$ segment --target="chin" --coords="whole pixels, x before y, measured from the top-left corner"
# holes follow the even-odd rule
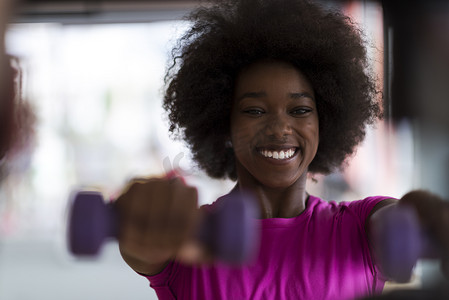
[[[264,186],[274,189],[283,189],[288,188],[292,186],[296,183],[298,179],[294,179],[286,180],[288,179],[278,180],[274,180],[271,178],[267,178],[259,179],[255,178]]]

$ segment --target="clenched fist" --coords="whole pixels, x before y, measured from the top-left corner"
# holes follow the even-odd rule
[[[119,213],[120,222],[119,237],[119,245],[122,256],[129,266],[137,272],[146,275],[154,275],[161,271],[169,261],[176,258],[186,262],[198,262],[207,259],[206,251],[195,241],[194,235],[201,218],[200,212],[197,205],[198,201],[197,190],[184,184],[181,178],[168,179],[164,178],[153,178],[141,180],[134,180],[116,202]]]

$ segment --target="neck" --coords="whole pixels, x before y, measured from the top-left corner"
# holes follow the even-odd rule
[[[248,190],[252,192],[258,200],[261,211],[261,219],[272,218],[290,218],[300,215],[305,209],[308,196],[306,189],[306,183],[307,175],[305,174],[291,186],[278,188],[273,188],[265,186],[255,181],[239,180],[238,187],[240,189]]]

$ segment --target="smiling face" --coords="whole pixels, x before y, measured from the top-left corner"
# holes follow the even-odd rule
[[[241,72],[237,78],[231,115],[231,138],[236,158],[237,174],[240,182],[250,180],[271,188],[288,188],[301,178],[306,179],[307,169],[317,151],[319,139],[318,113],[316,109],[314,93],[310,83],[300,71],[291,65],[283,62],[261,62],[252,65]]]

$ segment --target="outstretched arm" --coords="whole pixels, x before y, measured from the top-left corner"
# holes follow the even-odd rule
[[[400,259],[412,259],[414,255],[425,256],[435,256],[435,253],[441,259],[443,272],[449,279],[449,203],[444,201],[439,197],[426,191],[413,191],[403,196],[399,201],[393,199],[384,201],[378,204],[373,210],[367,222],[366,226],[372,247],[373,254],[385,276],[390,277],[394,277],[401,273],[401,270],[393,270],[401,264],[396,260],[392,260],[395,256]],[[407,247],[407,245],[398,245],[392,249],[392,243],[401,244],[404,239],[410,241],[411,247]],[[432,245],[436,251],[426,248],[426,238],[433,242]],[[412,244],[412,240],[420,240],[419,245]],[[400,253],[389,253],[389,251],[404,251]],[[400,281],[407,281],[402,275]],[[411,261],[412,265],[417,261]],[[389,278],[397,280],[399,278]],[[417,247],[421,249],[413,249]]]

